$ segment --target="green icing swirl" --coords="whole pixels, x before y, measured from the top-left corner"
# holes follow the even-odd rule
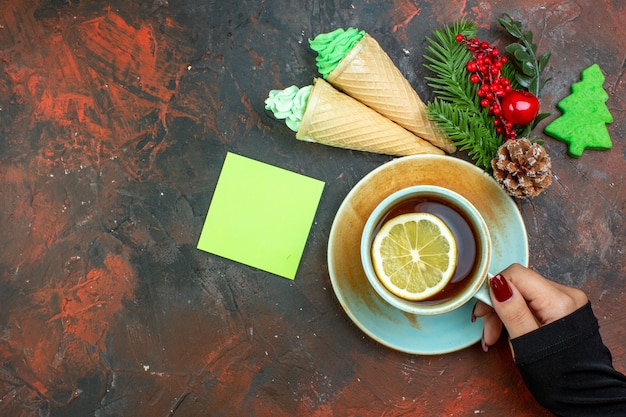
[[[331,32],[317,35],[313,40],[309,40],[311,49],[317,52],[316,64],[319,72],[325,80],[332,71],[333,71],[344,57],[365,35],[365,31],[360,31],[354,28],[349,28],[346,30],[340,28]]]
[[[312,88],[312,85],[299,88],[294,85],[282,90],[271,90],[268,97],[265,101],[265,109],[272,111],[276,119],[284,119],[288,127],[296,133],[300,126]]]

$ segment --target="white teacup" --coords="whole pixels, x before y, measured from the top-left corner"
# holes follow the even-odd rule
[[[399,309],[409,313],[421,315],[430,315],[447,313],[461,306],[473,298],[480,299],[491,306],[490,296],[486,283],[491,256],[491,241],[488,228],[480,213],[467,199],[455,192],[442,187],[429,185],[419,185],[402,189],[388,196],[373,211],[366,222],[362,235],[360,248],[362,264],[369,282],[375,290],[386,302]],[[462,246],[457,245],[459,252],[458,257],[465,260],[472,259],[471,271],[461,283],[455,284],[457,288],[450,294],[423,301],[412,301],[397,296],[389,291],[379,280],[374,269],[371,256],[371,247],[376,233],[390,212],[399,206],[405,206],[421,200],[435,202],[459,213],[473,231],[475,252],[470,251],[462,254]],[[448,224],[451,229],[455,234],[454,225]],[[476,255],[469,256],[469,252]]]

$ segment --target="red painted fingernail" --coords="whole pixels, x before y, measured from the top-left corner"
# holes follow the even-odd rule
[[[475,314],[475,310],[476,306],[475,304],[474,307],[472,310],[471,317],[471,321],[472,323],[476,322],[477,318]]]
[[[512,297],[513,293],[507,281],[501,274],[497,274],[491,278],[489,282],[490,286],[493,291],[495,297],[498,302],[502,302],[506,301]]]
[[[485,341],[484,336],[484,330],[483,333],[481,337],[481,347],[483,351],[484,352],[488,352],[489,348]]]

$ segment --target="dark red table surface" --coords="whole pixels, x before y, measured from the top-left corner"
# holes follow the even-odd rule
[[[554,184],[538,198],[517,204],[527,227],[532,267],[557,281],[584,289],[590,297],[617,368],[626,371],[625,173],[626,87],[626,8],[622,0],[538,1],[391,1],[184,0],[160,1],[0,0],[0,289],[0,415],[5,416],[511,416],[548,416],[528,393],[514,365],[505,337],[486,354],[476,345],[452,354],[421,357],[394,351],[368,338],[345,314],[332,291],[325,254],[331,223],[343,198],[364,175],[393,157],[333,148],[296,141],[292,132],[265,112],[263,101],[270,89],[309,84],[316,75],[315,57],[306,40],[339,27],[357,26],[376,38],[426,102],[432,98],[423,66],[425,39],[434,30],[464,16],[477,23],[480,38],[502,44],[510,40],[495,21],[505,11],[533,31],[541,52],[553,52],[546,74],[553,76],[541,98],[542,109],[557,114],[555,107],[587,66],[598,63],[606,76],[607,105],[616,120],[608,126],[614,147],[609,151],[586,151],[580,159],[569,158],[566,146],[536,130],[553,159]],[[295,281],[290,281],[195,249],[226,152],[236,153],[323,180],[326,185]]]

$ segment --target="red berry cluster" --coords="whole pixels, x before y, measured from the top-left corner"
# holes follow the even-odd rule
[[[515,140],[517,135],[512,123],[506,120],[503,114],[501,102],[502,98],[512,90],[509,80],[502,76],[501,70],[503,65],[508,61],[506,56],[502,56],[500,52],[497,48],[493,47],[487,42],[482,42],[474,38],[468,38],[461,34],[456,34],[456,40],[465,44],[472,53],[473,57],[472,61],[468,62],[466,69],[471,73],[470,80],[473,83],[481,83],[476,93],[481,99],[480,103],[482,107],[489,108],[489,115],[494,116],[494,125],[497,133],[502,134],[505,140]]]

